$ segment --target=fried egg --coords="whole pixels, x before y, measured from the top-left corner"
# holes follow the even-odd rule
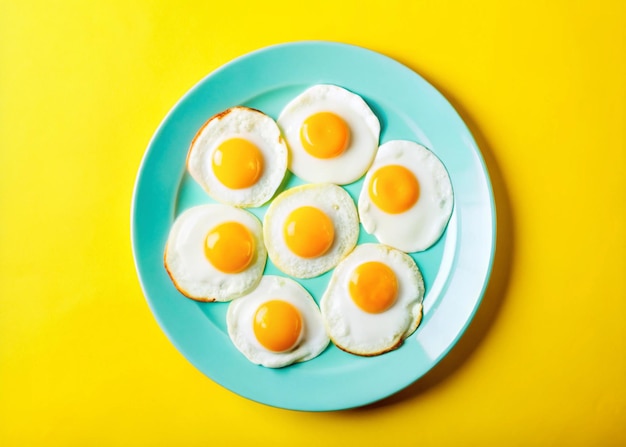
[[[358,205],[360,219],[366,232],[373,235],[382,243],[406,252],[414,252],[426,250],[441,237],[449,221],[453,207],[453,191],[449,176],[442,162],[429,150],[423,146],[414,142],[401,140],[394,140],[381,145],[375,159],[364,180],[364,184],[359,196]]]
[[[311,295],[297,282],[289,278],[270,275],[265,275],[259,285],[249,294],[232,301],[229,305],[226,318],[228,333],[236,348],[252,362],[266,367],[277,368],[312,359],[324,351],[329,342],[318,307]]]
[[[353,200],[344,189],[335,184],[307,184],[295,187],[281,193],[271,203],[264,217],[263,233],[270,260],[283,272],[298,278],[310,278],[318,276],[336,266],[356,245],[359,232],[358,216]]]
[[[240,207],[255,207],[266,203],[274,194],[283,180],[287,166],[288,149],[274,120],[260,111],[246,107],[238,106],[226,110],[210,118],[197,133],[191,144],[187,159],[187,167],[190,174],[212,198],[219,202]]]
[[[252,214],[245,210],[222,204],[208,204],[189,208],[177,217],[172,226],[167,241],[164,258],[165,267],[177,289],[187,297],[201,301],[229,301],[250,291],[259,283],[264,270],[267,254],[262,237],[262,227],[260,221]]]
[[[366,172],[372,161],[377,149],[381,123],[363,99],[358,95],[340,87],[332,85],[320,84],[309,88],[286,105],[282,111],[277,121],[284,134],[290,149],[289,169],[297,176],[309,182],[327,182],[343,185],[356,181]]]
[[[381,354],[399,347],[405,339],[415,331],[421,321],[424,292],[424,282],[420,271],[411,257],[403,252],[381,244],[362,244],[355,248],[353,252],[337,266],[320,302],[320,308],[329,336],[336,346],[345,351],[362,356],[372,356]]]

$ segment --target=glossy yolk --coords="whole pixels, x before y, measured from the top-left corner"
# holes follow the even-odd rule
[[[259,179],[263,171],[263,157],[261,152],[258,147],[249,141],[243,138],[233,138],[223,141],[214,152],[212,160],[212,168],[217,178],[222,184],[231,189],[241,189],[253,186]]]
[[[299,339],[302,328],[302,319],[299,311],[291,304],[281,300],[276,299],[263,303],[257,310],[254,317],[253,326],[254,333],[257,339],[262,346],[271,351],[278,352],[283,352],[289,350],[295,346]]]
[[[287,247],[295,254],[304,258],[315,258],[324,254],[332,245],[334,238],[334,228],[332,220],[322,211],[317,208],[310,206],[303,206],[292,211],[287,218],[284,225],[283,232]]]
[[[207,235],[204,249],[206,257],[215,268],[225,273],[238,273],[244,270],[249,266],[253,259],[255,250],[255,241],[251,233],[243,224],[236,222],[225,222],[213,228]]]
[[[380,313],[390,308],[395,302],[397,295],[397,278],[393,271],[386,265],[380,262],[373,261],[362,264],[357,267],[352,274],[349,281],[349,292],[351,297],[358,307],[369,313]]]
[[[419,199],[420,191],[420,187],[417,179],[411,171],[400,165],[388,165],[377,170],[372,176],[369,186],[369,194],[371,199],[376,206],[387,213],[396,214],[404,212],[411,208]]]
[[[344,120],[336,114],[329,112],[320,112],[310,116],[304,121],[300,130],[301,143],[306,151],[311,155],[317,158],[326,159],[338,156],[344,152],[348,144],[350,136],[350,131],[348,126]]]

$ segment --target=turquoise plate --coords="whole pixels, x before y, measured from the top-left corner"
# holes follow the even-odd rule
[[[173,344],[192,364],[215,382],[244,397],[275,407],[313,411],[336,410],[365,405],[395,393],[417,380],[443,358],[463,333],[478,307],[490,275],[495,243],[495,208],[489,178],[479,149],[463,121],[442,95],[415,72],[387,57],[363,48],[330,42],[299,42],[265,48],[232,61],[204,78],[177,103],[158,128],[147,149],[137,177],[133,199],[131,229],[135,263],[145,296],[156,319]],[[446,232],[430,250],[413,255],[424,276],[426,288],[423,322],[398,350],[377,357],[367,358],[348,354],[331,345],[317,359],[280,369],[268,369],[251,363],[231,344],[224,321],[228,303],[199,303],[185,298],[175,289],[163,266],[163,253],[168,233],[175,216],[188,207],[212,201],[184,170],[188,147],[197,130],[212,115],[234,105],[244,105],[259,109],[276,119],[285,103],[310,86],[318,83],[332,83],[350,90],[364,97],[382,123],[381,143],[394,139],[406,139],[420,142],[435,152],[448,169],[455,194],[455,207]],[[329,278],[330,273],[300,283],[319,301]],[[346,188],[356,201],[362,185],[361,179]],[[374,241],[361,227],[359,242]],[[281,274],[269,260],[265,273]],[[291,175],[287,188],[303,182]],[[267,207],[250,209],[261,218]]]

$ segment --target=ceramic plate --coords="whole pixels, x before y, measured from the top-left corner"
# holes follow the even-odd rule
[[[328,42],[299,42],[265,48],[232,61],[210,74],[189,91],[172,109],[153,136],[140,167],[133,197],[131,231],[135,263],[145,296],[159,324],[177,349],[197,368],[214,381],[242,396],[271,406],[308,411],[336,410],[365,405],[393,394],[417,380],[443,358],[463,333],[477,309],[489,278],[495,245],[495,210],[489,177],[481,155],[466,125],[445,98],[419,75],[388,57],[360,47]],[[309,86],[319,83],[331,83],[347,88],[363,97],[381,121],[381,143],[394,139],[407,139],[421,143],[436,153],[449,171],[455,195],[454,211],[443,237],[430,250],[412,255],[423,273],[426,289],[423,320],[416,332],[397,350],[377,357],[367,358],[347,354],[331,344],[317,359],[280,369],[270,369],[252,364],[232,345],[227,333],[225,319],[228,303],[200,303],[185,298],[175,289],[163,266],[163,253],[169,230],[175,217],[189,206],[213,202],[185,171],[185,161],[189,145],[196,132],[209,117],[233,105],[243,105],[259,109],[276,119],[286,103]],[[329,273],[300,283],[319,301],[330,277]],[[345,187],[356,202],[363,179]],[[375,240],[361,229],[359,243]],[[281,274],[269,260],[265,273]],[[303,183],[293,175],[285,188]],[[266,207],[250,209],[261,219]]]

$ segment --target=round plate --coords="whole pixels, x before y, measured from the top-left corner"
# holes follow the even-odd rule
[[[336,410],[364,405],[388,396],[411,384],[434,366],[454,345],[473,317],[488,281],[495,248],[495,208],[490,183],[484,162],[471,134],[457,113],[439,92],[413,71],[386,56],[355,46],[326,42],[301,42],[268,47],[234,60],[209,75],[188,92],[175,106],[160,125],[147,149],[138,174],[133,198],[131,229],[135,263],[145,296],[159,324],[177,349],[197,368],[217,383],[242,396],[271,406],[308,411]],[[426,290],[423,319],[419,328],[399,349],[376,357],[367,358],[348,354],[331,345],[316,359],[279,369],[271,369],[252,364],[233,346],[227,334],[225,316],[228,303],[199,303],[183,297],[174,287],[163,266],[163,253],[168,233],[175,217],[187,207],[212,201],[185,171],[185,161],[190,142],[201,125],[211,116],[233,105],[243,105],[259,109],[276,119],[286,103],[309,86],[320,83],[331,83],[347,88],[363,97],[381,121],[381,143],[394,139],[407,139],[421,143],[436,153],[449,171],[455,195],[454,211],[443,237],[430,250],[412,255],[424,275]],[[330,277],[329,273],[300,283],[319,301]],[[362,185],[362,180],[345,187],[356,201]],[[359,243],[375,240],[361,228]],[[281,274],[269,261],[264,273]],[[262,219],[266,207],[249,210]],[[291,175],[287,188],[302,182]]]

